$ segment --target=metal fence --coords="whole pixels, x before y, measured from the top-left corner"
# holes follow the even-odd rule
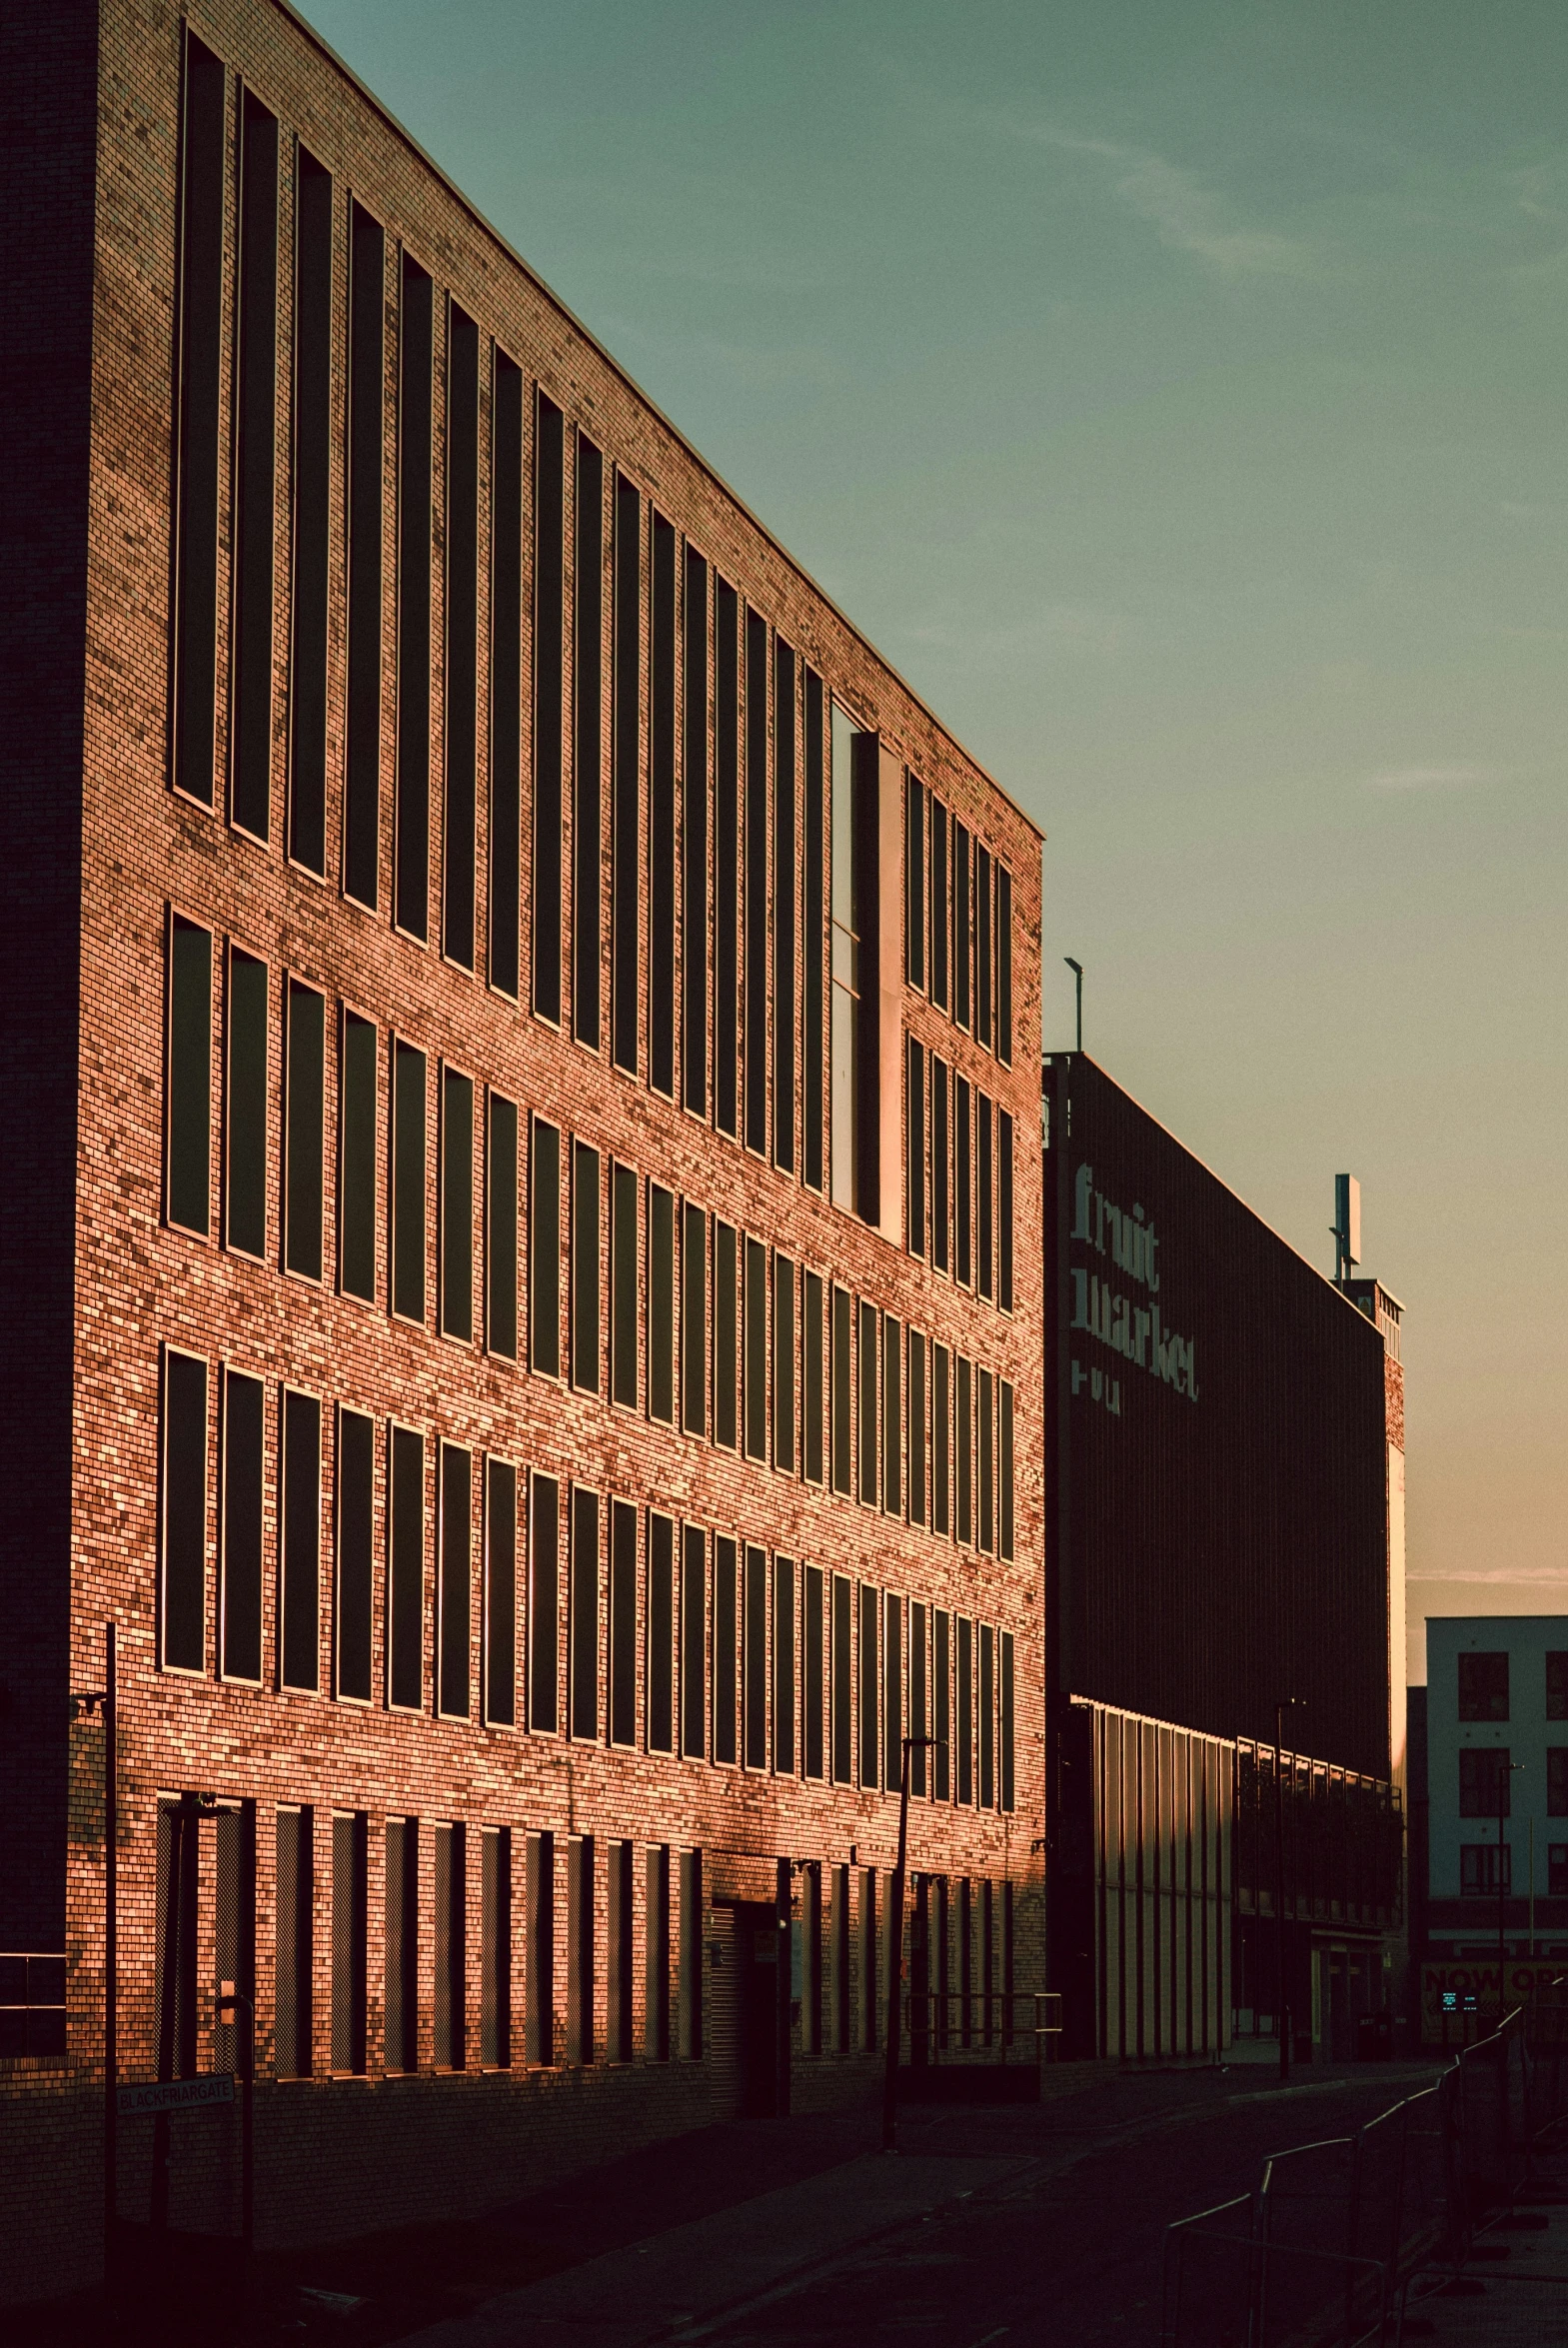
[[[1477,2224],[1529,2186],[1550,2132],[1568,2116],[1568,1986],[1560,1982],[1508,2016],[1491,2036],[1464,2050],[1432,2087],[1404,2099],[1351,2134],[1297,2146],[1268,2159],[1255,2191],[1174,2224],[1166,2235],[1161,2348],[1351,2348],[1351,2343],[1393,2343],[1402,2336],[1405,2302],[1418,2278],[1457,2277],[1470,2256]]]

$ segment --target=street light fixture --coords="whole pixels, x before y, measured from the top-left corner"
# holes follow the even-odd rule
[[[1507,1876],[1505,1863],[1504,1820],[1511,1812],[1510,1789],[1509,1782],[1511,1775],[1523,1769],[1524,1763],[1500,1760],[1496,1773],[1498,1840],[1497,1874],[1498,1884],[1498,1969],[1499,2026],[1503,2019],[1505,2003],[1506,1924],[1505,1903]]]

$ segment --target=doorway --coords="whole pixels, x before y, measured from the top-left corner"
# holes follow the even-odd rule
[[[735,1903],[739,2065],[741,2076],[741,2109],[744,2116],[774,2116],[777,2109],[778,2012],[781,1933],[774,1905],[758,1902]]]

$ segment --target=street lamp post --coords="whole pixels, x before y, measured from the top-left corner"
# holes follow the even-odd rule
[[[1303,1699],[1291,1696],[1276,1702],[1276,1734],[1274,1752],[1275,1854],[1274,1910],[1276,1946],[1276,2023],[1279,2039],[1279,2077],[1283,2081],[1288,2079],[1290,2070],[1290,2019],[1286,1994],[1286,1972],[1284,1910],[1284,1845],[1282,1767],[1282,1715],[1286,1708],[1303,1708]]]
[[[888,1920],[888,1965],[889,1983],[882,2127],[882,2150],[890,2152],[896,2149],[896,2102],[901,2020],[900,1991],[903,1926],[903,1902],[911,1751],[916,1747],[924,1749],[940,1741],[926,1736],[904,1736],[901,1741],[901,1772],[898,1841]]]
[[[1505,1865],[1505,1819],[1511,1813],[1510,1790],[1510,1776],[1524,1768],[1522,1763],[1500,1760],[1496,1774],[1498,1838],[1497,1874],[1498,1882],[1498,1964],[1499,2026],[1503,2018],[1505,2007],[1506,1920],[1505,1907],[1507,1876]]]

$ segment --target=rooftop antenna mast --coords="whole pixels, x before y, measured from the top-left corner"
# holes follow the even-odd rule
[[[1082,1052],[1082,1014],[1083,968],[1078,962],[1069,956],[1063,958],[1066,965],[1075,975],[1076,1023],[1076,1038],[1075,1051],[1080,1056]]]
[[[1339,1284],[1347,1281],[1361,1259],[1360,1214],[1360,1188],[1358,1179],[1349,1174],[1338,1174],[1335,1177],[1335,1218],[1332,1229],[1336,1245],[1335,1279]]]

